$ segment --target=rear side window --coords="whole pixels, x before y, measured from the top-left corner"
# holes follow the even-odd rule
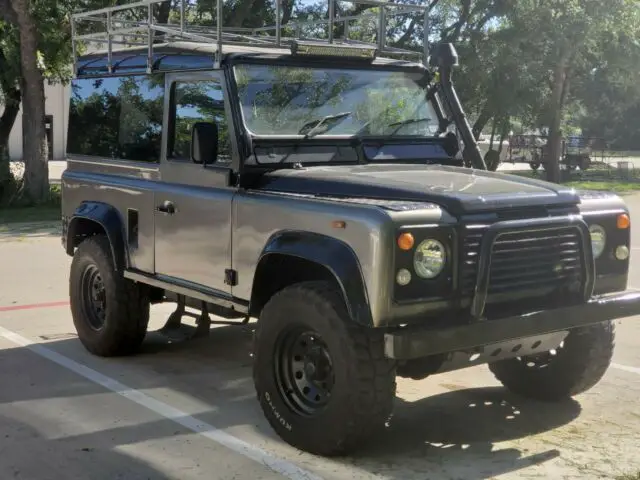
[[[126,76],[74,80],[72,84],[67,150],[69,154],[96,156],[115,159],[150,162],[160,162],[164,92],[164,79],[162,75],[136,75]]]
[[[224,95],[221,83],[216,78],[211,80],[179,81],[173,83],[172,90],[173,103],[170,118],[170,129],[168,150],[168,158],[175,160],[190,160],[191,130],[194,123],[199,122],[214,122],[218,129],[218,155],[216,163],[231,163],[231,147],[229,133],[224,104]]]

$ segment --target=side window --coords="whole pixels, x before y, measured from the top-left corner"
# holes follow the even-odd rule
[[[216,80],[175,82],[173,86],[173,118],[171,119],[172,133],[169,137],[168,158],[176,160],[190,160],[191,138],[191,128],[195,122],[215,122],[218,129],[218,154],[216,163],[231,163],[231,149],[230,140],[224,105],[223,91],[220,82]]]
[[[162,75],[136,75],[134,76],[110,77],[94,79],[78,79],[73,81],[70,106],[67,151],[71,154],[75,154],[136,161],[159,162],[161,146],[164,88],[164,80]]]

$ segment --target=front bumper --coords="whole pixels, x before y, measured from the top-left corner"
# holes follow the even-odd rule
[[[497,319],[476,320],[466,324],[444,328],[431,328],[422,326],[402,328],[385,334],[385,355],[389,358],[399,360],[409,360],[443,353],[468,350],[508,340],[537,336],[630,316],[640,315],[640,292],[628,291],[611,295],[596,296],[581,305],[532,312],[516,316]]]

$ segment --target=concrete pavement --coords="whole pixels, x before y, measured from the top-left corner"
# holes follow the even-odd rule
[[[640,321],[636,318],[619,321],[615,364],[597,387],[569,402],[551,405],[522,400],[501,388],[484,366],[415,381],[400,380],[395,415],[386,434],[365,451],[345,459],[326,459],[304,454],[283,444],[273,433],[260,412],[251,381],[251,327],[215,327],[210,338],[186,343],[172,343],[157,333],[150,333],[140,356],[105,360],[89,355],[76,339],[66,300],[69,262],[60,245],[57,224],[40,224],[0,233],[0,479],[21,478],[31,480],[86,479],[223,479],[320,478],[330,480],[377,478],[398,480],[481,479],[612,479],[620,473],[640,471]],[[172,308],[158,305],[153,310],[151,330],[159,329]],[[629,286],[640,287],[640,262],[634,261]],[[640,224],[633,223],[634,255],[640,255]],[[640,197],[626,197],[634,218],[640,215]]]

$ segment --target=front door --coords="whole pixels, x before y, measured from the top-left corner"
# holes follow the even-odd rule
[[[235,189],[229,185],[232,155],[224,96],[225,89],[222,75],[217,72],[208,73],[167,75],[168,106],[165,117],[166,140],[161,167],[161,186],[155,193],[155,269],[158,277],[194,288],[212,290],[222,293],[230,293],[232,287],[225,284],[225,269],[229,268],[231,260],[231,206]],[[194,163],[191,158],[191,128],[195,122],[215,122],[218,127],[218,153],[215,163],[208,165]]]

